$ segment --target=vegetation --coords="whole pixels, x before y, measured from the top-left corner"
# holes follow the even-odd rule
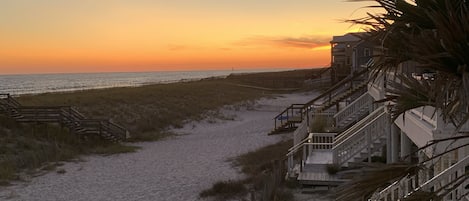
[[[394,73],[395,78],[401,82],[389,82],[388,95],[384,101],[392,101],[391,112],[394,118],[408,110],[422,106],[432,106],[441,112],[443,118],[446,122],[455,124],[458,129],[454,132],[459,132],[459,128],[469,120],[469,38],[467,34],[469,30],[469,1],[455,0],[451,1],[443,0],[426,1],[422,0],[374,0],[379,6],[369,6],[381,8],[385,12],[376,14],[369,13],[368,17],[353,20],[349,22],[365,25],[369,34],[366,39],[380,46],[380,55],[375,56],[372,68],[374,78],[384,77],[389,73]],[[338,193],[340,200],[360,200],[368,196],[378,188],[414,170],[417,166],[398,167],[393,171],[383,169],[379,172],[375,169],[363,169],[367,176],[363,177],[362,173],[356,175],[358,179],[354,180],[352,184],[347,184],[348,188],[341,188]],[[417,80],[401,72],[412,71],[403,63],[412,63],[419,67],[435,74],[434,79],[427,79]],[[442,142],[450,142],[469,137],[466,133],[459,133],[463,137],[457,136],[430,142],[429,146]],[[430,200],[427,198],[436,196],[426,193],[415,193],[408,199],[419,200]],[[386,173],[392,172],[397,173],[392,175]]]
[[[198,120],[210,115],[209,111],[213,111],[225,105],[229,105],[245,101],[254,100],[279,91],[262,90],[240,86],[237,84],[249,84],[248,80],[253,79],[258,80],[264,77],[264,73],[252,74],[233,76],[240,79],[206,79],[201,81],[148,85],[140,87],[131,87],[91,90],[81,91],[77,92],[44,94],[27,96],[21,96],[19,100],[22,104],[29,105],[72,105],[76,107],[87,116],[95,118],[109,118],[129,129],[132,136],[132,141],[142,141],[157,140],[168,135],[167,129],[171,127],[181,127],[186,121],[193,120]],[[269,76],[275,75],[284,77],[276,82],[289,82],[309,71],[291,71],[289,79],[280,73],[268,73]],[[250,79],[243,79],[246,75]],[[264,85],[266,88],[270,85]]]
[[[221,117],[217,109],[224,105],[240,103],[244,101],[251,101],[264,96],[268,96],[277,91],[268,91],[238,86],[240,84],[247,85],[243,80],[217,79],[206,79],[201,81],[179,83],[150,85],[139,87],[116,88],[62,93],[54,93],[22,96],[17,99],[24,105],[47,105],[51,106],[64,105],[71,105],[76,107],[88,117],[97,118],[109,118],[130,130],[132,137],[131,141],[142,141],[157,140],[172,134],[167,130],[172,127],[180,127],[187,121],[200,119],[210,116],[229,119],[229,117]],[[9,180],[19,179],[20,170],[32,171],[37,169],[47,171],[54,171],[59,161],[71,160],[82,154],[101,154],[105,155],[137,151],[138,147],[126,144],[115,144],[104,141],[97,137],[83,140],[57,125],[35,124],[20,124],[0,114],[0,184],[8,184]],[[280,82],[296,79],[298,75],[302,75],[310,70],[304,71],[292,71],[290,78],[286,78],[280,73],[284,78]],[[263,74],[255,74],[254,78],[263,76]],[[58,169],[57,173],[66,173]]]
[[[91,139],[87,141],[82,141],[77,136],[70,134],[67,129],[63,129],[56,125],[38,125],[18,124],[13,120],[0,115],[0,184],[8,184],[8,180],[19,179],[18,170],[24,170],[33,171],[38,168],[46,171],[55,169],[58,161],[70,160],[77,157],[80,154],[111,154],[133,152],[137,147],[128,145],[118,144],[114,144],[103,141],[99,138]]]
[[[284,187],[290,186],[294,187],[295,185],[283,181],[284,171],[281,164],[279,167],[278,163],[283,163],[285,158],[285,154],[292,144],[292,140],[284,141],[271,145],[266,146],[256,150],[239,156],[233,159],[232,160],[233,165],[240,168],[242,172],[246,174],[247,178],[235,181],[230,180],[228,181],[221,181],[216,183],[209,189],[205,190],[200,193],[201,197],[211,196],[225,199],[246,196],[247,193],[246,186],[249,186],[251,191],[256,195],[261,195],[266,196],[266,190],[272,190],[270,189],[265,189],[265,186],[273,184],[272,177],[276,172],[281,172],[282,183],[279,188],[276,189],[271,196],[275,197],[275,199],[280,201],[282,200],[289,201],[293,200],[293,194]],[[229,185],[238,186],[231,189],[227,188]],[[276,161],[278,162],[276,166]]]
[[[234,181],[231,180],[227,181],[221,181],[214,184],[212,188],[205,190],[200,193],[200,197],[205,197],[214,196],[220,199],[224,200],[229,198],[246,196],[245,195],[247,194],[247,190],[245,186],[243,181]]]

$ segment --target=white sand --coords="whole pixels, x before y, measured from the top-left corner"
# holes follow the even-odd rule
[[[274,99],[264,99],[257,102],[253,110],[223,111],[228,116],[236,116],[235,121],[222,121],[217,123],[199,122],[186,124],[184,128],[173,130],[184,135],[157,142],[137,143],[143,148],[135,153],[106,156],[84,156],[85,162],[67,163],[61,168],[67,171],[63,174],[52,172],[33,178],[28,182],[19,183],[13,186],[0,188],[0,200],[50,201],[57,200],[85,201],[94,200],[106,201],[151,200],[185,201],[192,200],[198,200],[198,193],[202,190],[209,188],[214,182],[242,176],[225,160],[279,141],[283,135],[267,136],[268,132],[273,128],[273,117],[292,103],[305,103],[317,94],[313,93],[290,94]]]

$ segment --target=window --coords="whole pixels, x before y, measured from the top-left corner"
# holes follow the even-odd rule
[[[366,57],[371,56],[371,52],[369,48],[364,48],[364,56]]]

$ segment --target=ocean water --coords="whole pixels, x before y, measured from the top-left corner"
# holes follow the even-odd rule
[[[97,89],[117,87],[129,87],[160,83],[167,83],[197,80],[212,77],[225,77],[232,73],[248,73],[261,72],[280,71],[286,69],[261,69],[263,70],[212,71],[181,71],[159,72],[133,72],[111,73],[84,73],[62,74],[35,74],[13,75],[0,75],[0,93],[8,93],[12,95],[33,94],[53,92],[61,92],[81,90],[92,89]]]

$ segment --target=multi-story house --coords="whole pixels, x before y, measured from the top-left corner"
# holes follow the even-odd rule
[[[367,64],[371,57],[373,53],[373,45],[366,41],[361,39],[366,33],[350,33],[340,36],[333,36],[332,42],[330,40],[331,48],[331,80],[333,84],[343,79],[352,73],[358,71]]]
[[[458,130],[450,123],[443,121],[440,111],[430,106],[419,107],[408,111],[395,118],[391,118],[389,106],[393,102],[382,102],[390,86],[389,82],[401,83],[396,77],[394,73],[404,73],[415,79],[431,79],[431,75],[422,78],[422,69],[414,68],[415,64],[411,62],[401,64],[397,72],[383,75],[369,82],[362,77],[367,74],[367,68],[358,69],[340,81],[324,93],[309,102],[294,109],[288,109],[278,116],[286,122],[294,118],[295,122],[285,123],[295,128],[294,134],[294,143],[288,154],[288,176],[305,185],[322,186],[335,186],[347,181],[327,170],[335,168],[345,169],[364,162],[371,162],[378,159],[390,164],[397,163],[420,164],[420,169],[414,173],[393,181],[383,188],[379,188],[369,199],[388,201],[403,200],[412,196],[419,192],[432,192],[446,200],[469,200],[468,194],[469,150],[466,146],[469,142],[466,138],[445,141],[428,146],[432,141],[462,135],[458,133],[469,133],[469,122]],[[361,61],[359,57],[351,57],[350,64],[357,63],[361,68],[365,64],[373,61]],[[338,62],[337,54],[332,50],[333,61]],[[339,37],[333,37],[337,44],[333,48],[339,47]],[[354,41],[355,48],[361,42]],[[355,54],[359,55],[361,50],[357,50]]]

